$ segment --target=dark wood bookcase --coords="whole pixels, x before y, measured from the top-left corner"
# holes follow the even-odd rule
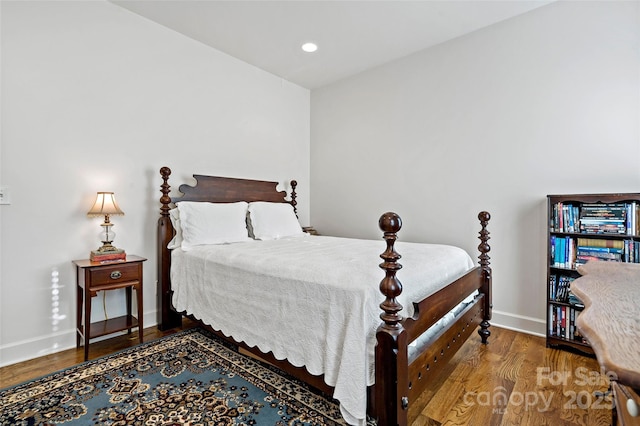
[[[569,348],[589,354],[593,352],[588,342],[581,337],[575,326],[575,320],[583,308],[580,301],[570,293],[570,282],[580,276],[577,269],[580,264],[589,261],[616,261],[640,263],[640,193],[611,193],[609,194],[572,194],[547,196],[548,233],[547,238],[547,290],[546,313],[547,317],[546,340],[547,347]]]

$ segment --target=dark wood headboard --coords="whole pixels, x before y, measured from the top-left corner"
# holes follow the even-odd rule
[[[291,188],[290,200],[286,199],[287,195],[286,191],[277,191],[278,182],[199,175],[192,175],[197,182],[194,186],[186,184],[179,185],[179,190],[183,195],[170,197],[170,186],[168,182],[171,171],[169,167],[161,167],[160,172],[163,182],[160,190],[162,194],[160,201],[160,217],[158,221],[157,247],[158,263],[158,292],[160,311],[158,321],[160,330],[164,330],[178,326],[181,322],[181,315],[172,308],[171,303],[172,294],[170,280],[171,250],[166,247],[175,234],[169,215],[172,204],[182,201],[215,202],[219,203],[245,201],[250,202],[260,201],[290,203],[297,215],[296,189],[297,183],[294,179],[290,182]]]

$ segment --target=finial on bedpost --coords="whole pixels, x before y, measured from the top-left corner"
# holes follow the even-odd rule
[[[486,344],[487,340],[491,333],[488,329],[490,326],[489,320],[491,320],[492,312],[492,298],[491,294],[492,284],[492,271],[490,266],[490,257],[488,254],[490,250],[489,239],[489,232],[486,228],[491,216],[488,212],[482,211],[477,215],[481,225],[481,229],[479,233],[479,238],[481,242],[478,247],[480,253],[479,257],[479,264],[482,271],[483,279],[482,291],[485,297],[484,308],[484,315],[483,320],[480,324],[480,328],[478,332],[481,337],[483,343]]]
[[[169,176],[171,175],[171,171],[169,167],[162,167],[160,170],[160,174],[163,180],[163,184],[161,186],[161,191],[163,195],[161,196],[160,201],[162,205],[160,209],[161,211],[161,216],[168,216],[170,208],[169,205],[171,203],[171,199],[169,195],[170,190],[170,186],[168,183]]]
[[[486,227],[491,217],[489,213],[485,211],[483,211],[478,214],[478,219],[480,220],[481,228],[479,239],[481,240],[481,244],[478,247],[479,252],[480,250],[479,263],[483,270],[490,274],[491,270],[490,266],[490,258],[488,254],[490,247],[487,241],[490,239],[489,234],[490,234]]]
[[[402,310],[402,306],[396,299],[402,292],[402,285],[396,276],[396,272],[403,267],[397,262],[401,257],[395,250],[394,244],[397,238],[397,232],[402,228],[402,222],[400,217],[396,213],[388,212],[379,217],[379,227],[384,233],[383,237],[387,244],[386,251],[379,256],[385,261],[379,265],[385,272],[385,276],[380,284],[380,290],[386,298],[384,302],[381,303],[380,307],[384,312],[379,316],[384,322],[384,327],[397,328],[402,318],[398,313]]]
[[[293,206],[294,212],[297,217],[297,202],[296,198],[297,196],[296,192],[297,182],[296,180],[292,180],[290,183],[292,189],[291,192],[291,200],[290,204]]]

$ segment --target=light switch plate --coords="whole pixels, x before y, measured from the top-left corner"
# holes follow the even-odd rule
[[[9,188],[5,186],[1,186],[3,187],[0,187],[0,205],[7,205],[11,204],[10,199],[9,192]]]

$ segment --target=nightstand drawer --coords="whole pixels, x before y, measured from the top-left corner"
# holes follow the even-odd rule
[[[118,265],[104,266],[97,268],[93,268],[89,270],[91,287],[93,288],[97,287],[115,285],[125,282],[131,281],[140,280],[140,264],[116,264]]]

